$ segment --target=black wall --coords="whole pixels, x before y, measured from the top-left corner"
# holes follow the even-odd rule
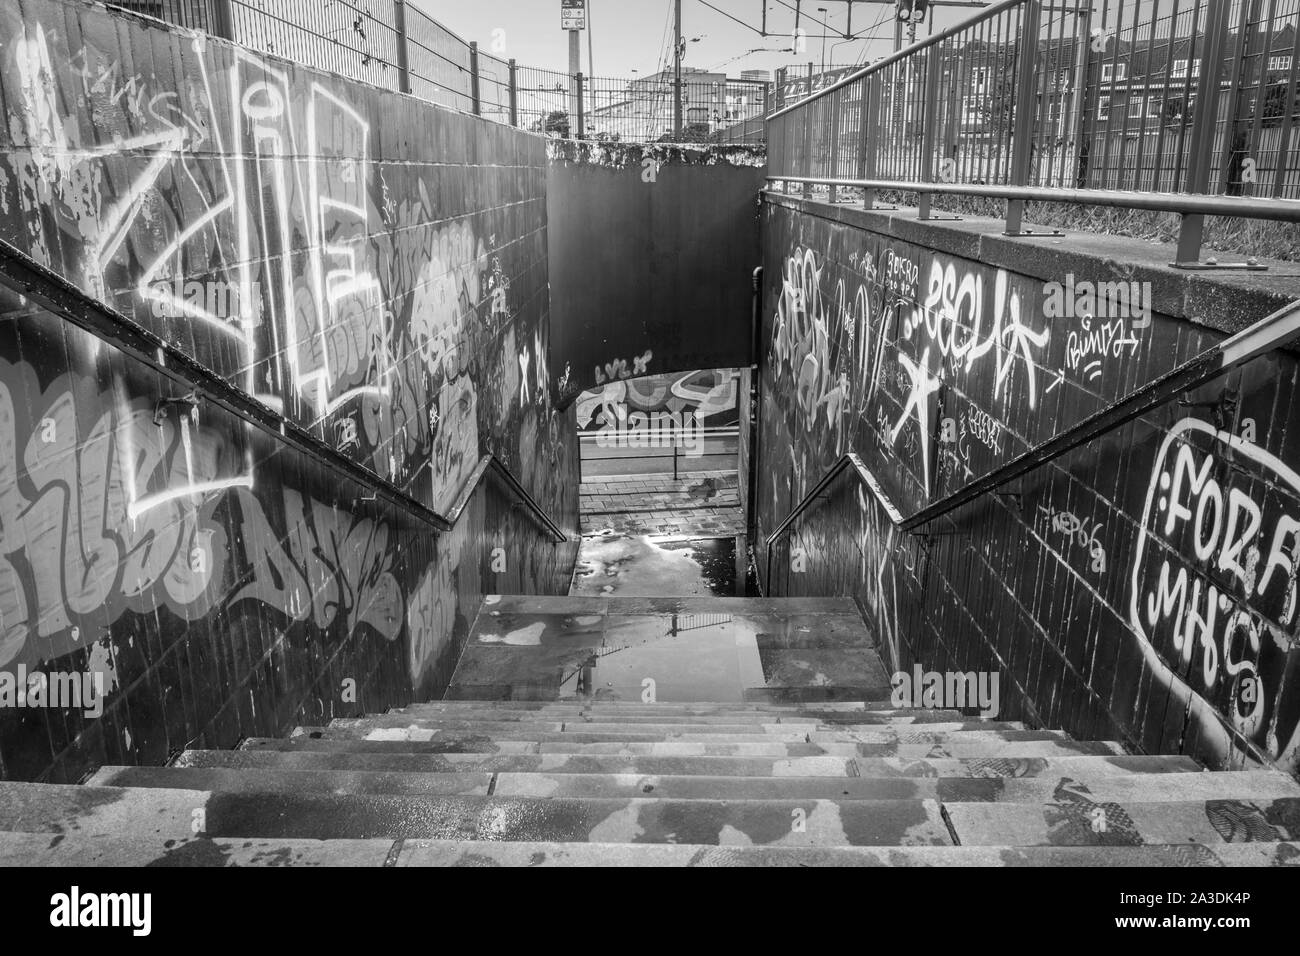
[[[612,380],[669,372],[746,366],[751,363],[752,272],[759,265],[758,196],[765,178],[764,151],[753,147],[691,147],[620,144],[594,145],[552,140],[547,202],[550,231],[550,274],[553,317],[551,352],[561,402],[566,404],[580,392]]]

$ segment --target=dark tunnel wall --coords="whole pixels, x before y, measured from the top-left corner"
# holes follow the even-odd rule
[[[752,361],[752,273],[759,265],[758,196],[765,179],[765,155],[761,147],[582,144],[553,140],[548,192],[552,311],[551,359],[558,378],[557,390],[562,404],[606,382],[661,373],[748,366]]]
[[[0,236],[372,472],[434,509],[445,509],[484,452],[495,452],[564,528],[577,528],[576,437],[572,415],[555,411],[547,385],[546,154],[541,138],[86,4],[28,0],[0,7]],[[94,337],[7,295],[0,314],[0,669],[100,673],[108,691],[102,718],[86,718],[77,708],[0,707],[0,777],[73,781],[94,763],[157,763],[183,745],[230,747],[242,736],[283,734],[294,725],[393,706],[441,690],[484,592],[565,592],[577,545],[552,545],[494,483],[482,485],[455,531],[445,534],[374,502],[374,493],[212,407],[157,406],[177,390]]]
[[[1191,754],[1218,768],[1266,760],[1294,774],[1300,769],[1300,649],[1297,645],[1297,571],[1300,561],[1300,431],[1294,427],[1298,367],[1294,354],[1275,352],[1146,415],[915,533],[900,532],[866,487],[843,479],[758,563],[771,595],[851,595],[858,601],[894,668],[999,673],[1003,719],[1023,719],[1082,738],[1119,740],[1140,751]],[[1161,309],[1161,295],[1182,288],[1182,277],[1081,253],[1004,251],[995,266],[970,231],[940,225],[903,222],[769,195],[764,215],[763,365],[757,508],[760,543],[846,451],[857,452],[904,514],[912,514],[1118,399],[1223,337],[1208,321],[1248,306],[1249,296],[1200,285],[1196,322]],[[1062,314],[1059,308],[1067,271],[1082,297],[1085,283],[1155,281],[1170,287],[1138,290],[1147,308]],[[1256,319],[1285,303],[1256,301]]]

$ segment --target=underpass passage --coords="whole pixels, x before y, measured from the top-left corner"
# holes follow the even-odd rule
[[[739,399],[749,388],[749,370],[714,370],[661,375],[613,382],[583,393],[576,403],[581,455],[580,517],[583,541],[572,593],[595,595],[745,595],[747,591],[748,558],[739,474],[740,433],[749,407]]]

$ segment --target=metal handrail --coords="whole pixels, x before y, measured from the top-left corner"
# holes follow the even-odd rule
[[[521,500],[532,517],[558,542],[569,538],[493,454],[484,455],[460,488],[449,512],[444,516],[337,451],[295,423],[283,418],[144,326],[80,289],[60,274],[39,263],[8,242],[0,238],[0,284],[116,348],[176,384],[194,400],[205,400],[251,425],[278,442],[286,444],[363,487],[368,492],[442,532],[451,531],[489,469],[500,475],[511,492]]]
[[[1211,347],[1109,407],[1087,417],[1060,434],[1027,451],[962,488],[905,518],[876,478],[855,453],[844,454],[765,540],[769,549],[818,498],[842,471],[851,466],[858,479],[870,490],[887,513],[893,525],[906,533],[940,518],[995,489],[1090,442],[1098,436],[1122,426],[1152,408],[1223,375],[1245,363],[1300,338],[1300,299]]]
[[[1071,189],[1056,187],[1001,185],[813,177],[774,174],[766,177],[768,181],[855,188],[892,190],[928,194],[938,193],[1018,200],[1088,204],[1171,212],[1290,221],[1300,221],[1300,200],[1158,192],[1140,192],[1123,190]]]
[[[769,114],[768,121],[773,120],[824,97],[828,96],[862,78],[883,70],[894,63],[906,59],[920,50],[948,39],[972,26],[1031,0],[1001,0],[951,26],[902,48],[790,105]]]
[[[1110,16],[1079,0],[1003,0],[851,74],[768,116],[769,181],[802,185],[804,199],[812,199],[812,185],[827,185],[831,204],[842,187],[861,187],[865,208],[872,209],[878,189],[918,193],[918,219],[931,219],[930,200],[936,193],[1006,199],[1006,235],[1051,235],[1021,229],[1026,201],[1169,211],[1181,217],[1173,264],[1186,269],[1224,268],[1224,263],[1201,259],[1205,216],[1300,222],[1295,183],[1296,158],[1289,146],[1300,118],[1296,103],[1300,80],[1300,43],[1281,39],[1288,29],[1300,37],[1300,9],[1264,11],[1247,0],[1204,0],[1180,7],[1179,0],[1119,0]],[[1137,82],[1124,76],[1130,61],[1137,64]],[[1252,259],[1232,267],[1267,268]],[[1231,102],[1225,119],[1218,108],[1225,97]]]
[[[507,486],[511,493],[522,503],[532,519],[558,543],[571,539],[536,501],[501,460],[491,453],[481,457],[473,472],[467,477],[444,519],[454,526],[489,470],[493,471]]]

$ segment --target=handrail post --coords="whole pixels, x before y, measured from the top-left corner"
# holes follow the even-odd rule
[[[863,89],[862,127],[860,131],[858,160],[859,178],[866,180],[874,179],[877,174],[878,141],[871,138],[872,132],[878,127],[881,106],[882,86],[878,73],[868,77]],[[865,187],[863,196],[864,208],[868,210],[874,208],[876,189]]]
[[[409,58],[408,36],[406,18],[406,5],[405,0],[394,0],[394,20],[395,40],[399,87],[401,93],[408,94],[412,92]]]
[[[842,118],[842,91],[837,91],[832,94],[830,131],[829,129],[830,147],[829,179],[839,179],[839,156],[840,134],[839,126]],[[828,199],[831,204],[835,204],[838,199],[838,186],[830,185]]]
[[[214,0],[212,7],[212,22],[209,26],[211,33],[220,38],[231,41],[235,41],[234,30],[234,19],[232,5],[232,0]]]
[[[472,113],[482,116],[480,82],[479,50],[477,42],[470,42],[470,68]]]
[[[1009,183],[1014,186],[1028,186],[1032,156],[1033,128],[1036,111],[1035,77],[1037,58],[1037,44],[1040,26],[1040,0],[1027,0],[1020,7],[1022,17],[1020,47],[1017,57],[1017,77],[1014,108],[1012,159]],[[1024,209],[1024,200],[1009,200],[1007,206],[1005,234],[1011,236],[1020,235]]]
[[[579,72],[576,76],[577,104],[577,121],[576,138],[581,139],[585,139],[585,78],[583,73]]]
[[[509,62],[509,112],[511,127],[519,127],[518,104],[518,79],[517,62],[512,58]]]
[[[940,63],[939,44],[935,44],[926,50],[926,74],[922,100],[924,109],[920,163],[920,182],[929,183],[934,182],[935,147],[937,136],[938,114],[938,92]],[[918,219],[926,221],[930,218],[932,195],[926,191],[918,194]],[[1032,4],[1038,0],[1027,0]]]
[[[803,144],[801,168],[795,174],[807,177],[812,177],[812,130],[813,124],[811,115],[812,111],[810,105],[805,105],[802,110],[804,127]],[[804,183],[802,193],[804,199],[811,199],[812,193],[812,183]]]
[[[1203,194],[1208,191],[1217,125],[1218,104],[1220,89],[1220,70],[1228,25],[1231,0],[1208,0],[1205,30],[1205,41],[1203,45],[1190,140],[1187,178],[1184,193]],[[1198,268],[1204,228],[1204,216],[1200,214],[1182,214],[1174,266],[1182,268]]]

